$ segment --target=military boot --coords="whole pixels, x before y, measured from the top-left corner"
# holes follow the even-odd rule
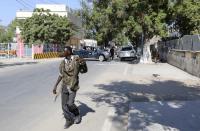
[[[74,122],[75,124],[79,124],[81,121],[81,116],[79,115],[74,117]]]
[[[71,120],[66,120],[64,127],[64,129],[68,129],[71,125],[73,125],[74,122],[70,121]]]

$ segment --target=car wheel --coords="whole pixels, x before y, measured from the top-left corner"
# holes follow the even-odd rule
[[[103,62],[105,59],[106,58],[102,55],[99,56],[99,61]]]

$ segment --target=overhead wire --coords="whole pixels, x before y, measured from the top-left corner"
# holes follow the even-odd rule
[[[25,4],[19,0],[16,0],[16,2],[17,2],[25,8],[28,9],[29,7]]]
[[[54,4],[58,4],[60,3],[53,1],[55,0],[47,0],[50,2]]]
[[[31,4],[29,4],[31,3],[24,0],[20,0],[29,7],[33,8],[35,7]]]

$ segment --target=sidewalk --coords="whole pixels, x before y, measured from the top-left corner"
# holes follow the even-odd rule
[[[25,58],[11,58],[9,59],[0,59],[0,68],[5,67],[15,66],[24,65],[33,64],[45,62],[58,60],[62,58],[43,59],[39,59]]]
[[[128,131],[136,131],[140,130],[151,131],[179,131],[199,131],[200,129],[199,121],[200,119],[200,109],[199,111],[200,105],[200,101],[161,101],[155,102],[157,101],[153,102],[132,102],[130,105],[129,116]]]
[[[101,75],[101,80],[98,81],[95,86],[106,92],[104,94],[96,93],[93,98],[98,102],[106,103],[110,106],[115,108],[117,113],[117,117],[112,117],[113,123],[115,123],[114,128],[119,129],[118,124],[124,122],[128,131],[195,131],[200,131],[200,125],[199,127],[200,117],[200,109],[199,111],[200,103],[200,87],[199,78],[191,75],[177,68],[166,63],[150,64],[131,64],[123,62],[117,62],[121,64],[112,64],[112,66],[104,65],[110,69],[104,71],[104,74]],[[120,113],[125,115],[120,118]]]

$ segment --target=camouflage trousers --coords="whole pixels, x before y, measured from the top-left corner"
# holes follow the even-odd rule
[[[76,106],[74,102],[75,102],[76,92],[70,91],[66,88],[68,87],[63,87],[62,90],[61,94],[62,106],[63,113],[66,120],[67,121],[73,122],[74,121],[74,117],[78,116],[80,114],[79,111],[78,107]]]

